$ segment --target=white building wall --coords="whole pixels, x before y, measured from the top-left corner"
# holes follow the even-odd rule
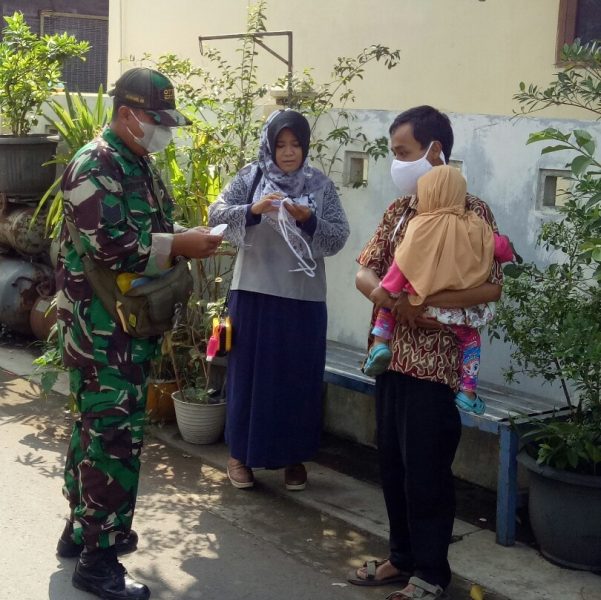
[[[517,92],[519,81],[547,83],[555,71],[555,53],[559,0],[508,0],[479,2],[475,0],[305,0],[295,3],[285,0],[267,0],[267,29],[271,31],[292,30],[294,37],[294,69],[299,72],[311,67],[317,82],[328,81],[337,57],[354,57],[365,47],[378,44],[401,50],[399,65],[391,71],[380,65],[370,65],[364,82],[355,82],[356,108],[393,110],[431,102],[451,112],[511,115],[515,107],[512,97]],[[149,53],[156,57],[167,52],[190,58],[198,65],[211,68],[199,51],[198,36],[231,34],[245,31],[249,0],[172,0],[168,3],[158,0],[109,0],[109,85],[130,65],[118,60]],[[286,66],[262,49],[257,56],[262,82],[271,83],[286,73]],[[220,50],[227,59],[236,62],[238,42],[230,39],[206,43]],[[281,54],[286,55],[287,40],[270,38],[268,44]]]

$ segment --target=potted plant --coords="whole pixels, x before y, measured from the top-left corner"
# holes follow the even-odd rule
[[[0,44],[0,113],[3,123],[12,133],[0,136],[0,191],[15,196],[35,196],[44,192],[54,181],[54,169],[50,167],[41,168],[43,164],[51,159],[56,149],[57,140],[45,135],[31,135],[30,130],[37,122],[43,104],[60,86],[63,62],[68,58],[77,57],[83,59],[89,48],[89,42],[83,41],[79,42],[67,33],[39,36],[30,31],[22,13],[16,12],[11,16],[5,16],[6,25],[3,29]]]
[[[515,420],[524,447],[518,458],[529,471],[529,512],[533,531],[544,556],[565,566],[590,570],[601,570],[601,393],[601,161],[596,155],[596,143],[588,131],[578,130],[569,133],[548,129],[531,135],[527,143],[551,141],[541,152],[571,151],[572,158],[568,164],[573,182],[556,219],[543,224],[538,239],[538,245],[548,251],[549,262],[544,266],[528,263],[507,266],[504,293],[493,334],[512,344],[512,364],[506,375],[513,381],[520,373],[543,378],[561,385],[568,407],[568,413],[543,422]],[[522,84],[517,98],[530,110],[553,104],[575,104],[601,114],[601,51],[597,44],[581,46],[577,43],[563,51],[570,64],[546,90]],[[577,64],[585,60],[587,76],[583,78]]]
[[[184,440],[192,443],[207,444],[217,441],[223,433],[226,412],[225,389],[225,359],[218,357],[207,359],[207,346],[213,317],[217,315],[223,299],[216,302],[209,302],[194,294],[189,302],[186,310],[177,323],[169,338],[168,346],[177,386],[177,390],[172,395],[178,427]]]
[[[48,161],[47,165],[55,165],[59,167],[59,175],[46,190],[39,202],[34,216],[37,217],[42,210],[46,212],[46,227],[54,238],[60,230],[63,211],[60,187],[62,172],[79,149],[95,138],[110,121],[112,110],[105,102],[102,83],[100,84],[93,106],[79,93],[73,94],[65,87],[64,92],[65,107],[55,99],[51,99],[47,103],[52,112],[43,116],[53,129],[57,131],[61,142],[55,157]]]
[[[192,261],[195,289],[186,306],[177,318],[173,329],[165,340],[164,349],[170,358],[177,389],[172,395],[178,427],[184,440],[194,443],[213,443],[222,436],[225,420],[225,380],[227,361],[225,356],[207,357],[207,346],[212,333],[213,322],[222,312],[226,301],[224,283],[232,274],[234,252],[226,246],[215,255],[206,259]]]
[[[151,371],[148,384],[146,407],[146,413],[150,421],[155,422],[168,423],[176,421],[175,410],[172,395],[178,388],[170,355],[161,355],[151,363]]]

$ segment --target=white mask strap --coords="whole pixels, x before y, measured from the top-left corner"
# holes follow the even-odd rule
[[[290,272],[297,272],[301,271],[310,277],[315,277],[315,272],[317,265],[312,256],[311,250],[309,245],[296,228],[290,221],[289,214],[284,205],[289,200],[285,199],[281,203],[278,212],[278,225],[283,238],[292,252],[298,260],[299,269],[290,269]],[[290,240],[290,237],[295,237],[300,240],[307,250],[307,257],[306,259],[297,252]]]
[[[427,160],[427,156],[434,142],[434,139],[429,145],[425,153],[422,158]],[[442,152],[442,148],[439,156],[445,166],[447,163],[446,158],[443,151]]]

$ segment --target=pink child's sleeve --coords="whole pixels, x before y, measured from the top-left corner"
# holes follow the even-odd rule
[[[400,292],[405,291],[411,294],[415,293],[412,287],[407,279],[398,267],[395,261],[393,261],[386,274],[379,285],[390,293],[393,294],[400,294]]]
[[[514,254],[509,238],[505,235],[494,233],[494,256],[497,261],[502,263],[507,262],[512,262]]]

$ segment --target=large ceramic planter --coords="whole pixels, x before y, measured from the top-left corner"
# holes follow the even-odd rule
[[[55,165],[41,166],[54,157],[58,141],[58,137],[45,135],[30,134],[20,137],[5,135],[0,135],[0,191],[11,197],[32,197],[41,196],[55,180],[56,172]]]
[[[529,513],[532,529],[540,548],[541,553],[552,562],[571,568],[592,571],[601,571],[601,476],[592,476],[575,474],[540,465],[523,450],[518,456],[518,461],[529,470]]]
[[[174,392],[172,395],[175,409],[177,424],[183,439],[188,442],[196,444],[210,444],[218,441],[222,434],[224,429],[226,410],[226,403],[222,402],[214,404],[202,404],[184,401],[181,398],[181,392]]]
[[[176,418],[174,404],[172,395],[178,388],[176,380],[167,380],[151,379],[149,383],[147,392],[146,413],[151,421],[168,423],[174,422]]]
[[[39,296],[33,305],[29,317],[29,322],[31,331],[36,339],[44,341],[48,339],[53,327],[57,321],[57,312],[56,305],[52,305],[53,297]]]

